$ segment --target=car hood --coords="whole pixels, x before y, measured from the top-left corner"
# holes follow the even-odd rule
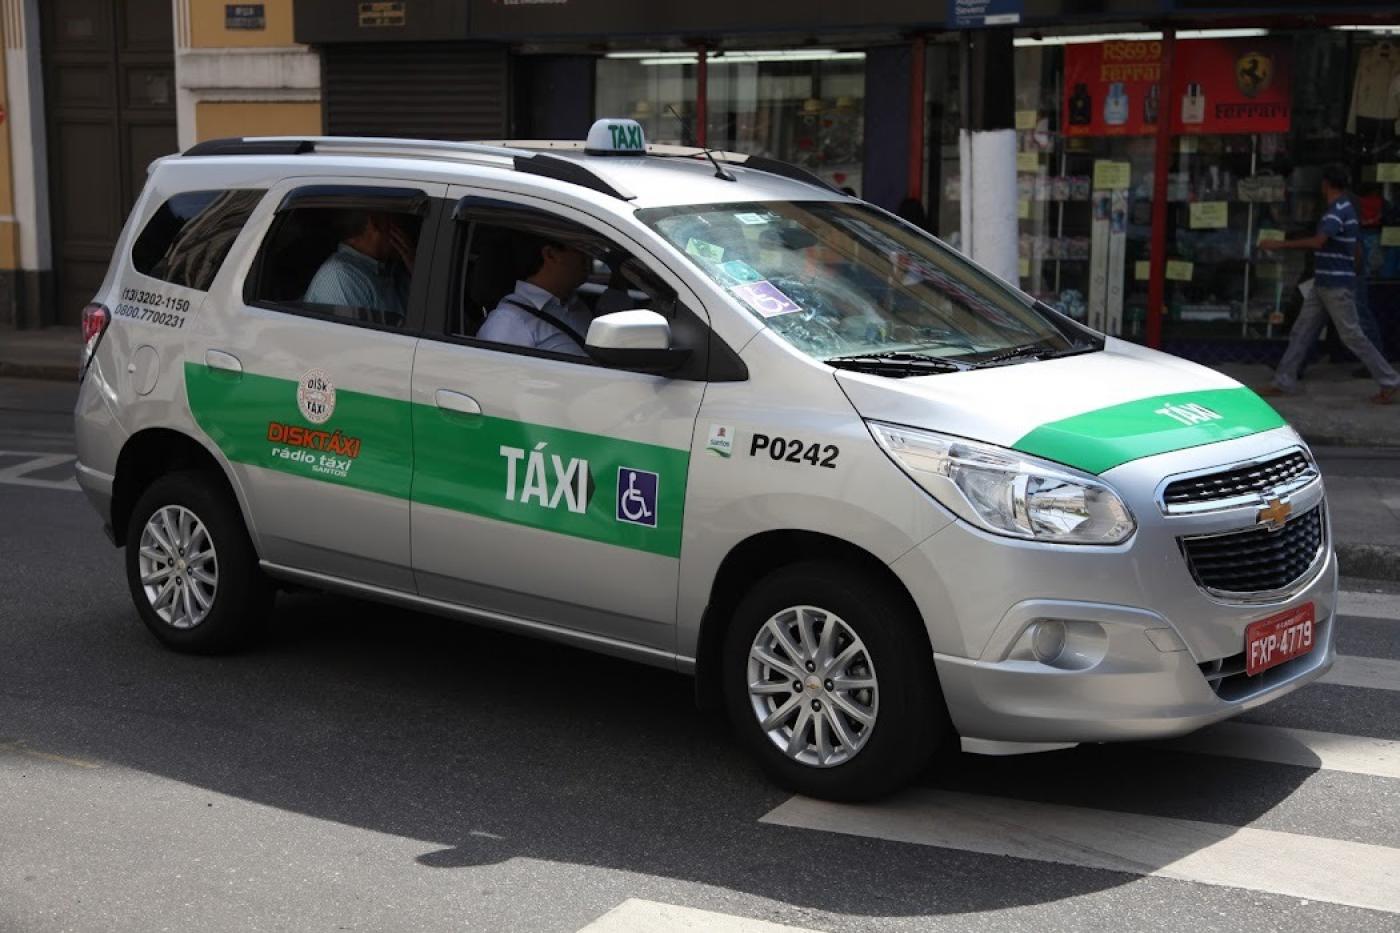
[[[1141,457],[1228,440],[1281,427],[1286,423],[1276,411],[1249,389],[1207,367],[1111,338],[1102,352],[953,373],[898,379],[838,369],[836,378],[859,414],[865,418],[932,430],[1007,447],[1096,474]]]

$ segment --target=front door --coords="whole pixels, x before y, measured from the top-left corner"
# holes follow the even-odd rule
[[[272,563],[399,591],[413,592],[409,532],[409,499],[412,471],[410,379],[430,271],[425,267],[446,186],[405,181],[300,178],[273,189],[248,228],[261,242],[234,294],[224,296],[227,312],[204,316],[212,330],[192,336],[185,377],[193,417],[232,462],[246,496],[263,557]]]
[[[579,211],[515,196],[508,201],[491,200],[453,222],[454,277],[437,325],[430,321],[417,355],[413,379],[415,462],[412,520],[414,565],[421,594],[668,652],[674,651],[674,623],[689,452],[705,382],[694,376],[668,377],[603,367],[580,356],[474,339],[482,318],[529,273],[530,238],[570,244],[595,258],[593,279],[580,292],[590,311],[649,305],[671,317],[676,340],[703,342],[689,308],[700,307],[673,278],[617,231]],[[452,189],[453,200],[471,192]]]

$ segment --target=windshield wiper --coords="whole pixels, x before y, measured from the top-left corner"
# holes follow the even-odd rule
[[[977,367],[987,366],[1014,360],[1027,358],[1042,359],[1058,355],[1056,351],[1042,344],[1026,344],[1012,347],[988,357],[982,358],[971,365]]]
[[[971,369],[972,365],[944,357],[898,351],[884,351],[861,354],[854,354],[829,358],[823,361],[834,367],[862,370],[877,374],[913,375],[918,371],[956,372]]]

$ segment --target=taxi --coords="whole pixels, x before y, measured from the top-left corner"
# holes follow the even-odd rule
[[[865,799],[902,786],[944,746],[995,755],[1179,735],[1271,701],[1319,677],[1331,665],[1337,578],[1322,478],[1306,443],[1257,395],[1218,372],[1092,331],[990,274],[938,240],[786,163],[739,154],[650,145],[631,120],[599,120],[585,140],[478,143],[318,137],[218,139],[155,162],[84,322],[83,380],[76,412],[79,481],[120,548],[136,610],[155,637],[180,652],[226,652],[248,643],[269,621],[280,584],[338,592],[558,641],[694,675],[701,704],[725,708],[739,741],[777,783],[817,797]]]

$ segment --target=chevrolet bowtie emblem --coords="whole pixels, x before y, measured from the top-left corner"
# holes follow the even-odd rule
[[[1274,531],[1281,530],[1291,514],[1292,508],[1289,502],[1279,499],[1269,499],[1264,507],[1257,513],[1256,520],[1270,530]]]

